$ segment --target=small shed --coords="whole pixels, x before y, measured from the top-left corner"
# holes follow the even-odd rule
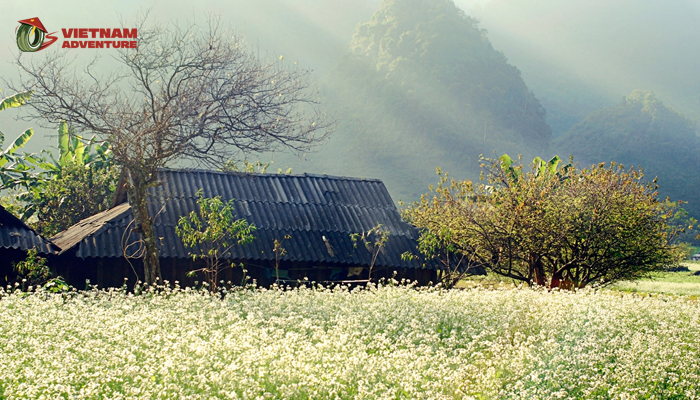
[[[436,263],[418,259],[405,259],[402,254],[408,252],[416,253],[418,233],[417,229],[403,221],[384,184],[378,180],[306,174],[302,175],[268,174],[167,169],[159,172],[159,185],[149,189],[149,214],[156,216],[154,220],[163,279],[188,284],[203,277],[187,278],[187,273],[197,267],[189,253],[194,250],[185,247],[175,231],[179,218],[197,210],[197,192],[202,189],[204,197],[221,196],[223,201],[234,200],[236,218],[243,218],[257,227],[252,243],[235,247],[225,258],[235,263],[244,265],[248,275],[262,285],[272,284],[278,277],[286,282],[304,279],[319,282],[333,282],[368,279],[369,267],[372,263],[372,254],[360,243],[353,242],[351,235],[368,231],[379,224],[388,232],[388,240],[372,266],[372,279],[395,276],[427,283],[437,279]],[[62,250],[55,265],[58,273],[76,287],[84,286],[85,279],[100,286],[121,286],[127,277],[131,283],[143,277],[143,268],[139,258],[140,235],[134,231],[133,216],[121,183],[114,199],[117,206],[82,221],[50,239]],[[237,283],[243,280],[242,268],[228,269],[221,279]],[[282,243],[284,254],[274,253],[274,240]]]
[[[13,269],[13,264],[26,258],[27,251],[31,249],[36,249],[38,254],[46,256],[57,254],[60,249],[48,240],[40,235],[11,213],[0,205],[0,285],[4,286],[8,284],[16,281],[17,276]]]

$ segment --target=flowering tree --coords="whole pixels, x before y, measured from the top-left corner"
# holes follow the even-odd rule
[[[683,228],[672,223],[678,214],[677,204],[658,199],[655,182],[644,184],[640,170],[626,169],[614,163],[610,165],[601,164],[582,169],[571,164],[561,167],[558,156],[548,162],[536,157],[530,172],[523,172],[523,166],[505,155],[495,160],[485,158],[482,166],[487,183],[476,185],[472,182],[449,180],[445,173],[434,195],[424,195],[419,203],[405,212],[406,218],[421,229],[434,243],[447,244],[459,254],[465,255],[497,274],[534,285],[572,289],[595,283],[602,284],[643,277],[654,271],[662,270],[679,261],[674,239]]]

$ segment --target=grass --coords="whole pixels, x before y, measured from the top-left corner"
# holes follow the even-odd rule
[[[700,262],[687,262],[683,264],[689,268],[692,272],[677,272],[659,273],[651,278],[635,281],[626,281],[615,284],[612,289],[629,292],[658,293],[689,296],[700,297],[700,276],[691,275],[696,271],[700,270]]]
[[[700,348],[697,329],[700,324],[700,303],[682,297],[648,296],[607,291],[554,292],[526,289],[489,289],[443,290],[392,286],[367,289],[234,290],[222,297],[189,290],[150,291],[138,296],[118,291],[96,291],[68,294],[0,292],[0,398],[25,399],[244,399],[643,399],[700,398]]]
[[[700,298],[700,276],[693,275],[694,272],[700,270],[700,262],[688,261],[682,264],[689,268],[690,272],[673,272],[659,273],[650,278],[633,281],[623,281],[612,285],[609,289],[625,292],[663,294],[690,296],[694,298]],[[472,276],[467,279],[460,281],[457,286],[458,288],[465,289],[480,287],[491,289],[497,289],[516,288],[523,283],[514,280],[493,274],[484,276]]]

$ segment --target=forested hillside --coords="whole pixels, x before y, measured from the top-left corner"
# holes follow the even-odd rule
[[[545,110],[523,81],[517,68],[509,64],[505,56],[493,48],[484,31],[449,0],[386,0],[368,22],[359,25],[346,55],[324,82],[329,104],[341,120],[333,138],[315,154],[308,156],[311,165],[322,165],[323,172],[378,177],[385,181],[396,198],[413,201],[435,181],[434,168],[440,166],[456,174],[474,178],[478,176],[478,155],[508,152],[513,154],[524,153],[529,157],[545,150],[551,135],[551,130],[545,121]]]
[[[685,208],[696,217],[700,217],[700,188],[698,176],[700,169],[700,139],[695,133],[695,123],[673,109],[664,105],[652,92],[634,91],[616,106],[595,112],[576,125],[563,135],[555,140],[554,147],[562,154],[573,154],[581,164],[615,161],[627,166],[639,166],[643,168],[647,178],[658,177],[661,194],[675,200],[683,200],[687,202]]]

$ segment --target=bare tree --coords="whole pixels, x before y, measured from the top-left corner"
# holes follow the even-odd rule
[[[252,152],[272,151],[284,148],[305,151],[329,134],[334,124],[323,115],[311,87],[310,72],[302,69],[285,67],[281,61],[265,62],[246,47],[243,39],[222,28],[218,20],[210,20],[204,29],[192,24],[184,28],[175,25],[146,27],[144,17],[138,25],[138,48],[114,50],[119,67],[107,76],[95,73],[98,58],[87,64],[80,75],[65,50],[50,53],[38,62],[35,54],[17,56],[17,63],[21,70],[21,80],[16,84],[8,83],[11,87],[34,91],[29,118],[42,118],[48,126],[54,126],[61,120],[66,120],[79,130],[92,132],[111,143],[115,160],[122,168],[137,230],[141,234],[145,250],[143,258],[145,281],[152,285],[160,275],[157,246],[152,217],[147,214],[147,188],[157,185],[157,170],[184,159],[211,165]]]

